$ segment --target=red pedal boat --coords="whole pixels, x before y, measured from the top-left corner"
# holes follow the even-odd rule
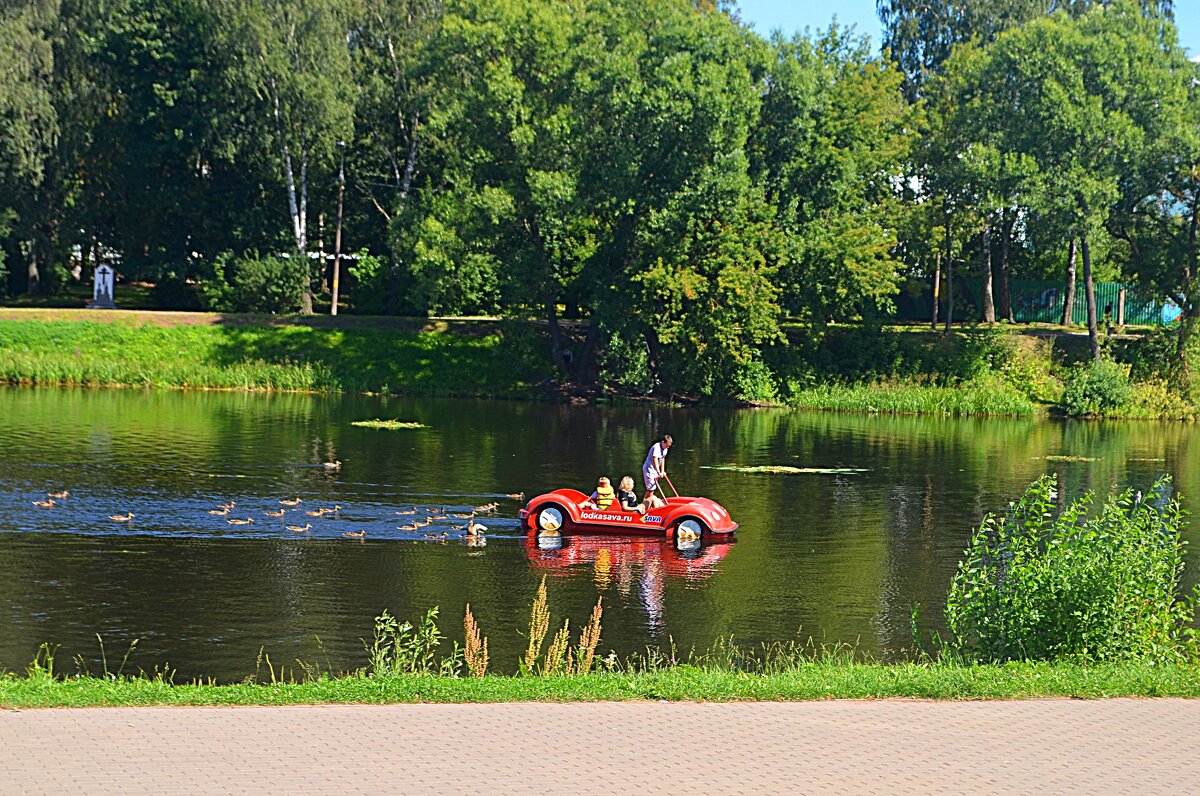
[[[582,507],[589,497],[578,491],[571,489],[560,489],[535,497],[517,514],[528,529],[536,531],[554,531],[571,528],[592,533],[646,534],[673,536],[677,533],[693,537],[730,537],[738,528],[724,507],[708,498],[677,496],[668,498],[666,505],[642,514],[632,511],[622,511],[616,501],[605,511]]]

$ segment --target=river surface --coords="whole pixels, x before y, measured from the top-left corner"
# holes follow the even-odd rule
[[[468,601],[489,641],[493,668],[511,672],[524,645],[530,602],[545,576],[555,626],[568,616],[577,628],[601,594],[605,598],[601,650],[625,655],[648,648],[702,651],[724,636],[746,644],[803,639],[849,643],[872,655],[891,659],[911,646],[911,610],[919,603],[922,630],[939,629],[946,590],[972,529],[986,512],[1001,510],[1041,473],[1058,473],[1064,498],[1086,489],[1146,488],[1165,473],[1185,500],[1200,493],[1197,428],[1183,424],[948,419],[634,406],[575,406],[520,402],[162,391],[0,388],[0,669],[22,671],[42,642],[57,643],[60,669],[115,670],[136,638],[125,671],[169,669],[180,679],[203,676],[234,682],[253,674],[261,651],[292,668],[297,660],[336,672],[362,667],[374,617],[383,608],[412,621],[437,605],[448,637],[462,639],[462,612]],[[589,491],[599,474],[636,477],[650,441],[664,432],[674,435],[668,470],[680,491],[715,498],[742,524],[735,543],[681,551],[658,539],[567,536],[559,550],[522,534],[512,493],[536,494],[565,485]],[[495,501],[484,546],[469,546],[453,529],[456,514]],[[707,469],[727,464],[860,469],[857,473],[778,475]],[[424,429],[384,430],[351,425],[375,417],[421,423]],[[432,511],[448,516],[414,531],[399,528]],[[70,493],[49,509],[32,504],[61,489]],[[302,501],[282,518],[265,516],[296,497]],[[304,512],[336,505],[337,513],[312,518]],[[208,513],[229,500],[236,504],[227,516]],[[1188,584],[1195,582],[1196,554],[1190,552]],[[129,523],[109,518],[133,512]],[[366,530],[363,540],[342,535]]]

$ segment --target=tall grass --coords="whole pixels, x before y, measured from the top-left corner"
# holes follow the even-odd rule
[[[0,383],[42,385],[128,386],[257,390],[376,392],[419,392],[437,394],[521,394],[545,377],[514,361],[501,335],[468,336],[453,333],[413,332],[364,328],[337,329],[300,326],[196,326],[162,327],[76,321],[0,320]]]
[[[1004,517],[986,516],[974,534],[952,582],[947,599],[948,653],[971,661],[1052,660],[1069,658],[1090,662],[1141,660],[1158,664],[1198,659],[1195,633],[1196,599],[1182,594],[1184,542],[1180,539],[1184,515],[1177,501],[1167,498],[1168,479],[1159,480],[1145,497],[1129,489],[1097,506],[1092,492],[1059,508],[1056,476],[1046,476],[1033,483]]]
[[[955,388],[905,382],[885,382],[867,385],[828,384],[797,391],[789,398],[789,404],[801,408],[830,411],[890,414],[925,414],[949,416],[1031,416],[1041,411],[1031,400],[1000,380],[990,379],[965,382]]]

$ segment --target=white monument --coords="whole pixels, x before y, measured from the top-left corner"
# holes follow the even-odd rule
[[[88,306],[89,308],[110,309],[116,309],[113,299],[114,273],[113,269],[106,265],[102,264],[95,269],[94,276],[94,289],[93,300]]]

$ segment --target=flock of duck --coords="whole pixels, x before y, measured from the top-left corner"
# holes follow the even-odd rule
[[[495,512],[501,505],[495,501],[471,507],[469,512],[448,511],[446,506],[414,506],[408,509],[396,511],[396,515],[413,517],[411,522],[397,526],[397,530],[414,532],[426,527],[453,519],[462,519],[467,521],[437,533],[425,533],[422,538],[443,541],[454,537],[470,542],[481,542],[488,527],[477,521],[477,515]],[[234,499],[206,511],[211,515],[226,517],[227,524],[237,526],[252,525],[256,521],[248,515],[244,518],[227,517],[237,504]],[[281,508],[262,512],[265,517],[283,519],[289,509],[300,510],[301,497],[278,499]],[[47,500],[33,500],[33,505],[43,508],[51,508],[71,496],[68,490],[47,493]],[[318,507],[304,512],[309,517],[319,519],[338,515],[342,507],[337,503],[330,507]],[[307,533],[315,528],[310,519],[303,525],[285,523],[283,527],[290,532]],[[130,523],[136,515],[132,511],[122,514],[109,515],[109,519],[118,523]],[[366,529],[342,532],[343,537],[361,540],[367,537]],[[509,499],[524,500],[524,492],[505,495]],[[340,462],[324,465],[328,468],[340,468]]]

